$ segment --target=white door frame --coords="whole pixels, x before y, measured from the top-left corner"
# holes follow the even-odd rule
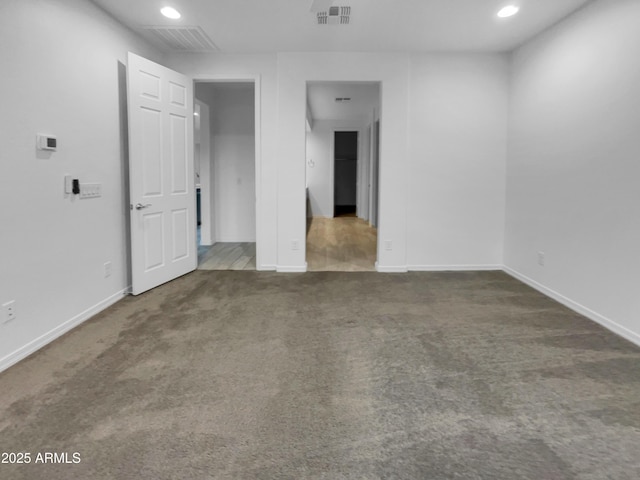
[[[363,149],[362,167],[359,178],[360,178],[360,203],[358,213],[358,217],[367,222],[369,221],[369,203],[370,181],[369,175],[371,152],[371,137],[372,125],[369,123],[364,130]]]
[[[200,175],[201,199],[201,245],[212,245],[215,241],[215,233],[213,213],[211,207],[211,199],[213,196],[213,186],[211,183],[211,163],[210,140],[209,107],[206,103],[194,98],[196,104],[200,109],[200,133],[199,137],[200,149],[197,153],[195,161],[200,162],[199,169]],[[205,162],[201,161],[203,157],[209,159]],[[194,128],[194,139],[196,137]],[[205,135],[201,134],[205,131]]]
[[[255,200],[256,222],[256,270],[267,270],[262,264],[262,220],[263,216],[262,211],[262,158],[261,113],[261,76],[248,74],[222,75],[205,75],[193,75],[194,89],[195,92],[195,83],[253,83],[254,87],[255,145]],[[215,106],[210,106],[210,108],[215,108]]]
[[[374,119],[372,124],[371,147],[371,154],[369,174],[370,178],[369,209],[369,224],[379,230],[380,190],[380,119],[374,115]]]

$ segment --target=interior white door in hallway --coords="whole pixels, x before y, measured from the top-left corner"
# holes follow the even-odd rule
[[[190,78],[129,52],[127,74],[128,88],[130,201],[131,205],[131,235],[132,293],[136,295],[196,269],[197,263],[194,161],[193,156],[193,84]]]

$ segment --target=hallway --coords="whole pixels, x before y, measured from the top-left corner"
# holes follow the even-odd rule
[[[375,271],[377,236],[377,230],[361,219],[354,217],[338,217],[334,218],[314,217],[308,219],[306,249],[307,271]]]

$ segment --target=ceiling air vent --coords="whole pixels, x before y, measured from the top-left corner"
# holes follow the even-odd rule
[[[319,25],[345,25],[350,24],[350,20],[351,6],[331,6],[328,11],[322,11],[317,13],[317,21]]]
[[[143,28],[159,41],[172,50],[187,52],[205,52],[218,51],[218,48],[211,40],[201,27],[197,26],[145,26]]]

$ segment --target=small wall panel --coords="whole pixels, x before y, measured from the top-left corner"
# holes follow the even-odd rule
[[[186,107],[186,90],[184,86],[176,84],[172,82],[169,82],[169,99],[171,104],[177,106]]]
[[[185,117],[171,114],[170,117],[170,125],[171,133],[170,137],[171,144],[170,148],[172,181],[171,182],[173,194],[187,194],[187,174],[188,170],[187,163],[187,156],[186,133],[187,127]]]
[[[144,241],[145,245],[144,251],[145,253],[145,271],[147,271],[164,266],[165,262],[164,255],[164,237],[163,233],[164,229],[164,219],[163,215],[160,211],[159,213],[145,214],[143,218]]]
[[[143,107],[141,109],[142,128],[143,132],[141,138],[143,139],[141,157],[143,177],[142,181],[143,187],[143,196],[162,195],[162,179],[163,175],[162,166],[162,125],[161,112]]]
[[[181,209],[172,211],[172,221],[173,245],[172,260],[175,261],[187,257],[189,253],[189,240],[190,236],[189,231],[188,213],[187,209]]]
[[[160,78],[148,72],[140,71],[141,84],[140,88],[141,88],[140,94],[146,98],[160,100]]]

